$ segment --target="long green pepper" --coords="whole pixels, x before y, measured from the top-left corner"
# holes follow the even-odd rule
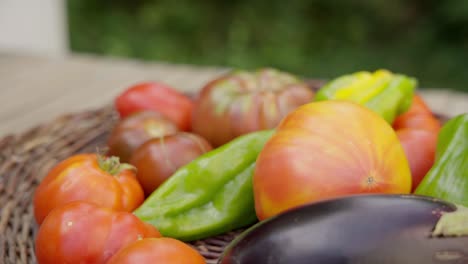
[[[185,241],[200,239],[223,233],[252,224],[257,221],[254,204],[252,185],[252,177],[256,159],[266,142],[273,135],[273,130],[266,130],[248,134],[241,136],[222,146],[204,154],[178,170],[165,182],[148,197],[145,201],[134,213],[138,218],[155,226],[163,235]]]

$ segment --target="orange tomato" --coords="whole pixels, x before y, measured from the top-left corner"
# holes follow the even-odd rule
[[[33,199],[35,219],[39,225],[52,209],[72,201],[85,201],[92,202],[98,205],[121,211],[131,212],[139,206],[144,200],[144,192],[136,177],[134,170],[125,168],[114,158],[105,158],[99,159],[97,154],[79,154],[68,158],[56,165],[41,182],[35,191]]]
[[[148,238],[140,240],[129,245],[118,252],[106,264],[123,264],[146,263],[182,264],[206,264],[205,259],[197,251],[181,241],[172,238],[164,237],[159,238]]]
[[[402,147],[395,132],[387,122],[369,109],[354,103],[343,101],[321,101],[307,104],[298,108],[285,117],[270,140],[266,143],[257,160],[253,180],[255,207],[258,219],[262,220],[294,207],[321,200],[353,194],[366,193],[409,193],[411,189],[411,178],[409,166]]]

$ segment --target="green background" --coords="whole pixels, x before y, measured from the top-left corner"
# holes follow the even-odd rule
[[[289,1],[269,0],[199,1],[179,0],[113,0],[68,0],[68,11],[71,47],[73,51],[168,62],[200,65],[223,66],[251,69],[270,66],[304,76],[320,78],[330,78],[355,71],[383,68],[417,77],[421,87],[444,88],[468,91],[468,0],[421,0],[417,1],[389,0],[363,0],[349,1],[329,0]]]

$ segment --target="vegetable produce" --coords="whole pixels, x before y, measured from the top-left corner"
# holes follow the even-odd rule
[[[251,264],[284,263],[304,264],[315,263],[327,264],[332,263],[388,263],[411,264],[446,263],[454,264],[466,262],[468,237],[447,237],[441,238],[431,237],[431,232],[443,213],[456,210],[455,205],[436,199],[412,195],[358,195],[315,203],[296,208],[284,213],[259,223],[250,228],[238,237],[228,246],[220,260],[219,264]]]
[[[286,210],[308,203],[350,194],[367,193],[409,193],[411,189],[411,178],[409,166],[402,147],[392,127],[383,119],[372,111],[356,103],[345,101],[328,100],[306,104],[300,107],[285,117],[274,134],[261,151],[257,160],[253,180],[253,186],[256,212],[259,219],[263,220]]]
[[[434,165],[428,173],[423,179],[415,191],[416,194],[431,196],[462,205],[468,206],[468,113],[464,113],[452,118],[443,126],[439,133],[436,151],[436,157]]]
[[[158,112],[148,111],[142,111],[131,114],[119,121],[113,129],[108,139],[107,145],[109,149],[107,155],[119,157],[122,162],[129,162],[133,153],[138,147],[151,138],[155,138],[174,133],[178,131],[178,127],[174,123]]]
[[[377,113],[388,122],[391,124],[396,117],[408,110],[411,104],[414,91],[417,85],[417,80],[407,76],[399,74],[395,74],[387,70],[378,70],[372,73],[364,71],[346,75],[339,77],[329,82],[318,91],[315,97],[315,101],[330,100],[345,100],[354,102],[363,105]]]
[[[78,201],[75,201],[54,209],[45,219],[38,231],[36,239],[35,248],[36,256],[39,264],[58,263],[105,263],[120,249],[140,239],[161,236],[156,228],[141,221],[131,213],[127,212],[119,212],[90,203]]]
[[[273,132],[267,130],[250,133],[237,138],[226,144],[202,155],[178,170],[146,199],[144,203],[133,213],[142,220],[152,224],[165,236],[187,241],[199,239],[222,233],[251,224],[257,221],[255,214],[252,187],[252,174],[257,155]]]
[[[124,118],[130,114],[144,110],[149,110],[159,112],[163,114],[177,125],[179,129],[185,131],[190,130],[191,118],[193,107],[193,103],[190,98],[169,85],[159,82],[142,82],[129,87],[116,97],[115,102],[115,106],[121,117]]]
[[[410,166],[412,178],[412,191],[414,191],[423,178],[434,164],[437,139],[438,134],[441,126],[439,121],[433,114],[422,98],[415,93],[411,106],[409,110],[396,118],[393,124],[393,126],[402,145]]]
[[[253,72],[249,72],[240,70],[231,72],[214,80],[203,87],[195,104],[192,121],[192,131],[207,139],[215,148],[241,135],[251,132],[275,128],[284,116],[297,107],[311,101],[314,94],[306,83],[291,74],[270,68],[263,68]]]
[[[147,238],[135,242],[122,249],[109,260],[106,264],[125,264],[148,263],[175,264],[206,264],[205,259],[194,249],[188,245],[178,240],[172,238],[162,237],[160,238]]]
[[[178,169],[196,158],[202,154],[211,150],[211,145],[203,138],[195,134],[186,132],[178,132],[178,133],[158,138],[151,139],[138,148],[134,153],[131,162],[137,169],[137,178],[144,190],[147,197],[150,194],[174,173]]]
[[[412,129],[419,129],[431,131],[435,132],[439,132],[441,125],[439,121],[433,114],[431,110],[420,95],[416,94],[413,97],[411,105],[408,111],[398,116],[394,121],[392,125],[396,131],[409,128]]]
[[[126,164],[120,164],[117,157],[104,157],[93,154],[79,154],[70,157],[64,160],[51,169],[36,189],[33,197],[34,211],[34,216],[39,225],[51,210],[72,201],[86,201],[95,203],[101,206],[110,208],[121,211],[131,212],[143,202],[144,198],[143,190],[136,178],[134,170]]]

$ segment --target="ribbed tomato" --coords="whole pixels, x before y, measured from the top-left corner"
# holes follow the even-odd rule
[[[239,136],[247,133],[276,127],[284,116],[297,107],[311,101],[314,94],[307,84],[291,74],[274,69],[266,68],[254,72],[240,71],[234,71],[214,80],[203,87],[195,103],[192,118],[192,131],[207,139],[215,148]]]
[[[266,143],[257,160],[253,181],[255,207],[258,218],[262,220],[294,207],[321,200],[353,194],[368,193],[409,193],[411,189],[411,178],[409,166],[402,147],[394,130],[385,120],[367,108],[354,103],[343,101],[324,101],[305,104],[285,117],[270,140]]]

